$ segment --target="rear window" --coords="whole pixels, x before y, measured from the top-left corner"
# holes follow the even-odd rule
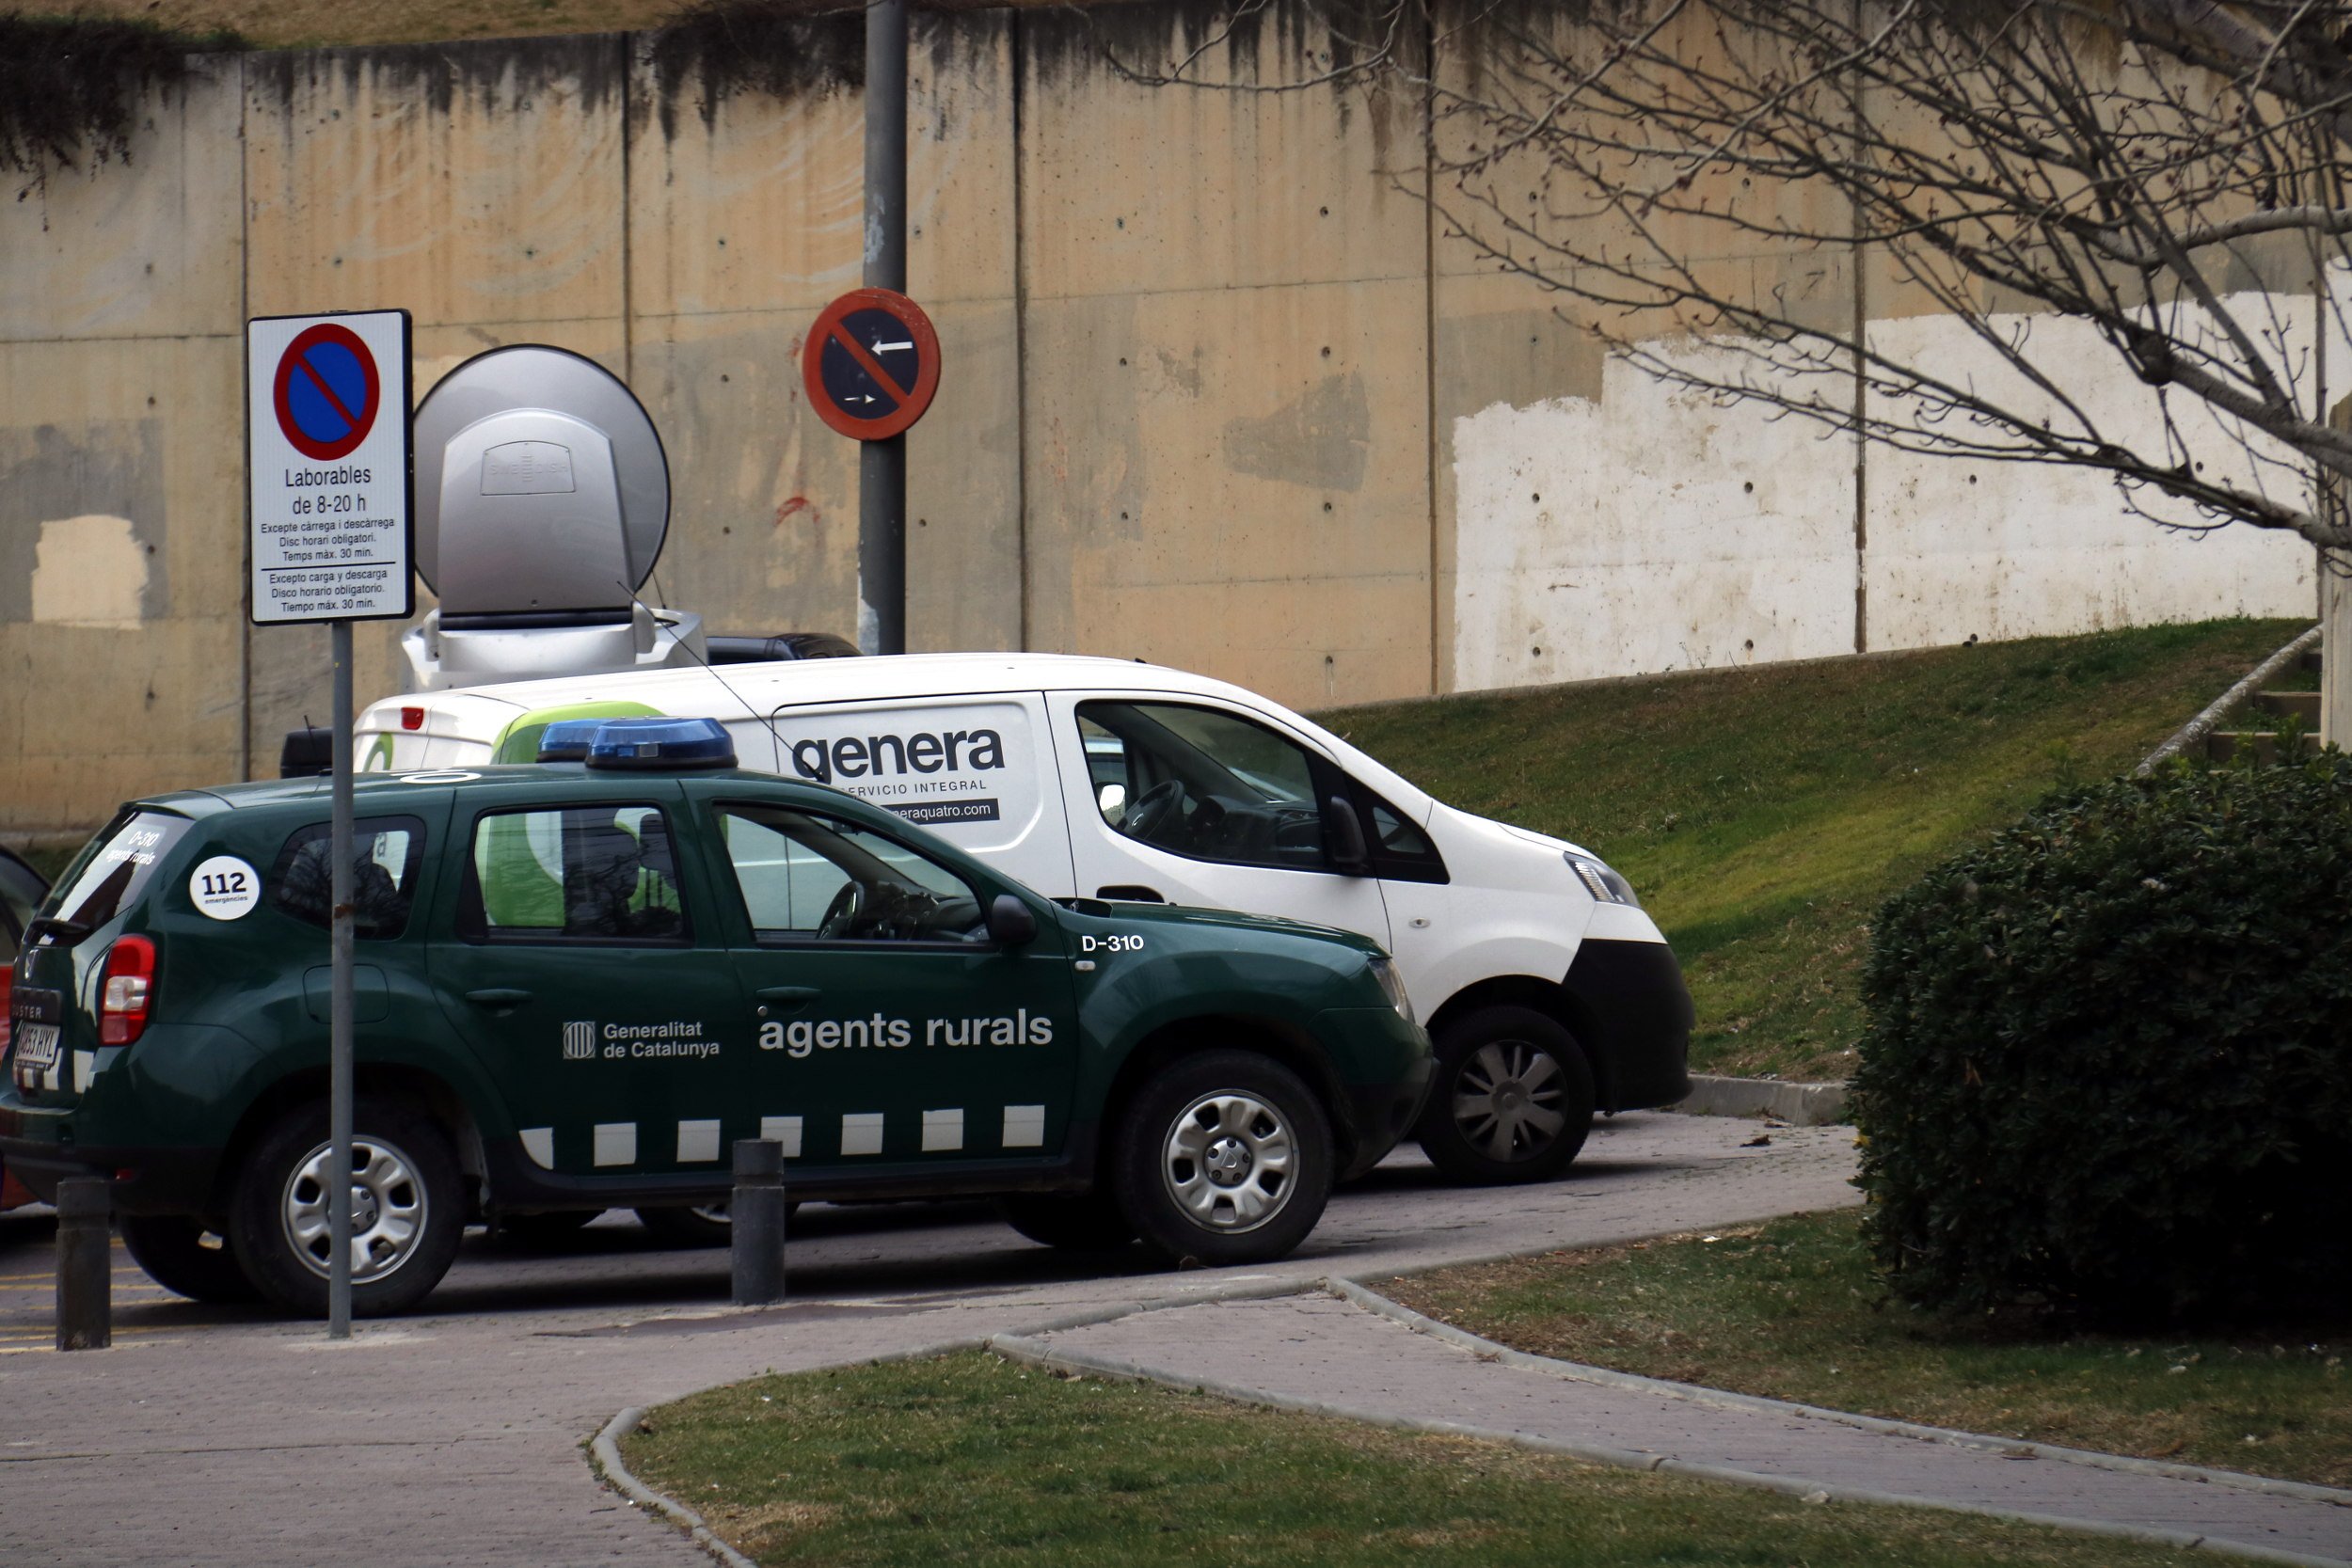
[[[402,935],[413,899],[424,842],[423,822],[414,817],[395,816],[358,820],[353,825],[353,927],[355,938],[387,940]],[[273,902],[280,911],[325,930],[331,925],[331,824],[321,823],[297,830],[283,847],[270,879]]]
[[[96,927],[113,919],[141,897],[158,865],[193,825],[189,819],[154,812],[135,811],[126,813],[96,839],[77,865],[69,886],[53,903],[57,918],[71,925]]]

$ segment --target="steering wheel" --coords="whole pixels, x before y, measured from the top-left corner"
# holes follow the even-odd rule
[[[1173,813],[1182,808],[1183,785],[1178,779],[1168,778],[1150,787],[1128,806],[1120,825],[1123,833],[1134,838],[1146,839]]]
[[[853,880],[846,882],[831,900],[820,920],[816,935],[820,939],[838,939],[846,937],[864,908],[865,895],[863,885]]]

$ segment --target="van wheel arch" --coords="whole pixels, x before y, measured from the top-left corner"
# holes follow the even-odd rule
[[[447,1137],[469,1193],[467,1223],[477,1221],[484,1200],[487,1171],[481,1132],[464,1098],[438,1076],[421,1069],[396,1064],[367,1063],[355,1066],[353,1093],[397,1104],[435,1123]],[[331,1081],[327,1069],[319,1067],[287,1074],[256,1097],[241,1117],[224,1150],[207,1203],[205,1218],[225,1220],[238,1177],[256,1144],[285,1114],[303,1103],[328,1100]]]
[[[1561,981],[1524,975],[1492,977],[1473,983],[1446,1000],[1427,1020],[1426,1027],[1434,1039],[1457,1019],[1490,1006],[1518,1006],[1542,1013],[1561,1025],[1579,1043],[1594,1082],[1596,1105],[1604,1111],[1613,1111],[1617,1105],[1607,1053],[1597,1049],[1597,1026],[1583,1005]]]

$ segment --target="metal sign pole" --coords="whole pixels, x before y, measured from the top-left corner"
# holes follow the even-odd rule
[[[329,1338],[349,1338],[351,1323],[353,1119],[354,800],[352,626],[346,619],[330,622],[333,688],[332,790],[330,827],[331,903],[330,1105],[331,1178],[327,1189],[331,1255],[329,1264]]]
[[[907,50],[909,34],[906,0],[869,0],[866,15],[865,229],[864,284],[904,293],[906,286]],[[903,434],[862,443],[860,464],[859,643],[866,654],[905,653],[906,456]]]
[[[412,333],[408,312],[395,309],[250,319],[246,333],[248,619],[256,626],[328,624],[333,688],[330,834],[329,1142],[325,1173],[331,1253],[327,1268],[329,1338],[349,1338],[352,1293],[354,1006],[353,620],[407,618],[414,610],[413,525]]]

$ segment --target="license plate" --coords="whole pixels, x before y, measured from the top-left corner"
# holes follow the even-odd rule
[[[61,1034],[60,1025],[21,1022],[14,1027],[14,1055],[19,1068],[45,1070],[54,1065],[57,1056]]]

